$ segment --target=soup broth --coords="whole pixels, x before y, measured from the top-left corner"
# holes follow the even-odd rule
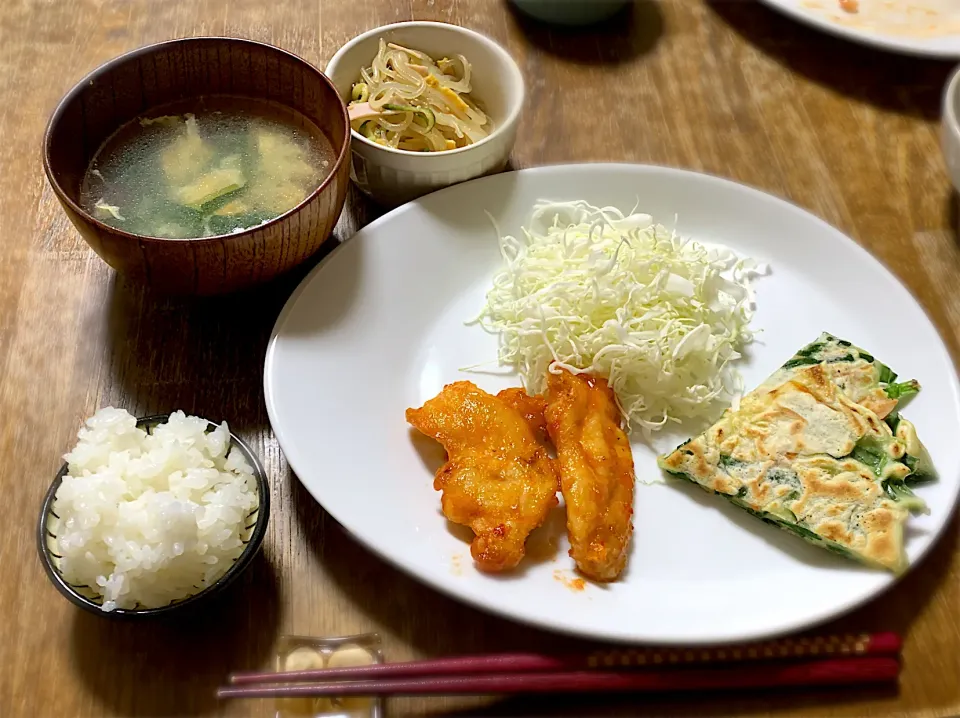
[[[257,226],[294,208],[319,186],[332,169],[336,154],[329,139],[307,118],[292,109],[267,101],[236,97],[214,96],[160,108],[123,126],[101,146],[84,175],[80,198],[83,208],[104,223],[135,234],[174,239],[198,238],[227,234]]]

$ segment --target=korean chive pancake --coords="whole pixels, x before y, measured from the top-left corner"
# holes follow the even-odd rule
[[[923,502],[911,492],[909,484],[933,477],[932,467],[913,426],[896,412],[899,399],[919,391],[917,381],[897,383],[895,373],[861,349],[826,333],[801,350],[704,433],[658,459],[661,469],[723,496],[753,515],[825,548],[874,566],[900,573],[908,566],[903,544],[903,526],[912,511],[927,511]]]

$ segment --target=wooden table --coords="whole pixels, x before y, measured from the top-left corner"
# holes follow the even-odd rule
[[[216,704],[213,690],[229,670],[270,665],[276,637],[287,632],[334,635],[378,630],[390,660],[488,650],[575,647],[576,642],[491,617],[437,594],[361,548],[316,504],[291,474],[268,425],[261,386],[263,352],[276,314],[304,271],[244,297],[200,302],[156,298],[119,278],[95,256],[69,224],[42,175],[38,154],[44,123],[60,96],[94,66],[130,48],[180,35],[219,34],[253,37],[291,50],[321,66],[348,38],[378,24],[414,18],[460,23],[493,36],[516,56],[528,81],[530,101],[515,150],[514,166],[601,160],[666,164],[723,175],[789,198],[862,242],[908,285],[938,325],[956,361],[960,356],[960,253],[957,207],[937,145],[938,100],[950,65],[881,54],[808,31],[753,2],[688,0],[641,3],[602,32],[556,33],[520,19],[498,0],[206,0],[175,2],[160,0],[17,0],[0,9],[0,229],[0,484],[8,514],[0,539],[0,599],[7,615],[0,626],[0,716],[199,715],[265,715],[270,705],[248,703]],[[124,625],[81,613],[56,594],[37,562],[32,532],[42,496],[83,418],[109,403],[143,415],[179,408],[207,417],[224,417],[261,452],[273,481],[273,514],[265,550],[239,587],[213,608],[184,623]],[[870,690],[742,697],[659,698],[655,700],[394,701],[392,715],[519,715],[689,715],[946,716],[960,713],[960,551],[956,516],[946,535],[909,577],[882,597],[823,630],[895,630],[906,634],[905,667],[899,692]],[[336,234],[344,240],[378,211],[353,193]]]

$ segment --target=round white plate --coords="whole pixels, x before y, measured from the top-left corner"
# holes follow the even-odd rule
[[[467,378],[490,392],[520,383],[513,375],[465,374],[460,368],[496,358],[497,338],[463,322],[476,314],[501,257],[487,210],[507,233],[517,233],[537,199],[578,200],[646,212],[684,235],[722,244],[771,264],[773,273],[757,281],[758,309],[754,323],[763,332],[741,369],[748,388],[757,384],[799,348],[826,330],[865,348],[905,377],[917,377],[925,388],[905,411],[928,446],[942,478],[917,490],[933,511],[910,521],[907,543],[910,560],[919,561],[945,526],[960,487],[960,403],[956,374],[940,338],[920,307],[892,275],[858,245],[817,218],[781,200],[722,179],[661,167],[596,164],[546,167],[499,175],[451,187],[395,210],[364,228],[324,260],[295,291],[277,321],[265,362],[266,403],[273,428],[294,472],[322,506],[363,544],[426,583],[481,608],[546,628],[611,640],[666,643],[705,643],[756,638],[798,629],[848,610],[892,585],[892,575],[862,567],[765,524],[694,486],[673,479],[656,485],[637,485],[632,556],[620,582],[576,590],[565,537],[555,557],[543,558],[543,547],[564,530],[559,509],[534,540],[539,560],[527,559],[513,575],[489,576],[474,569],[462,531],[449,527],[431,483],[444,454],[437,444],[415,433],[405,422],[404,411],[435,395],[446,383]],[[638,440],[633,444],[640,481],[660,478],[653,450]],[[677,437],[661,437],[658,449],[668,449]]]
[[[927,57],[960,58],[960,7],[955,0],[913,0],[906,2],[883,0],[859,0],[859,11],[855,14],[844,12],[840,7],[839,0],[760,0],[768,5],[800,21],[855,42],[899,53]]]

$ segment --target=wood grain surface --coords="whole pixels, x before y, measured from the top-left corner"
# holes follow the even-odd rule
[[[691,0],[640,2],[600,30],[556,32],[517,17],[501,0],[78,0],[9,0],[0,7],[0,486],[9,515],[0,534],[0,597],[6,616],[0,627],[0,716],[138,716],[267,715],[271,705],[252,702],[216,703],[213,691],[229,670],[270,666],[276,637],[284,633],[332,635],[378,630],[390,660],[468,652],[579,647],[580,643],[496,619],[436,594],[362,549],[324,512],[292,476],[270,431],[263,402],[261,372],[265,346],[278,311],[307,268],[254,292],[224,300],[163,300],[117,277],[84,243],[65,217],[41,173],[39,147],[44,124],[60,96],[95,65],[136,46],[171,37],[221,33],[275,43],[321,66],[344,41],[375,25],[412,18],[457,22],[488,34],[511,50],[527,78],[530,100],[516,145],[514,167],[573,161],[615,160],[673,165],[723,175],[789,199],[850,234],[875,254],[909,286],[941,331],[955,360],[960,359],[960,252],[957,211],[938,147],[939,98],[950,65],[886,55],[814,33],[752,2]],[[259,450],[273,481],[273,516],[264,552],[239,585],[203,614],[170,624],[128,625],[82,614],[60,597],[42,574],[32,532],[43,495],[83,418],[109,403],[142,415],[177,409],[226,420]],[[839,691],[747,696],[482,700],[395,700],[391,715],[675,715],[956,716],[960,711],[960,534],[956,516],[947,533],[922,564],[888,593],[821,631],[897,630],[905,634],[904,672],[899,690]],[[343,240],[378,213],[352,190],[336,233]]]

